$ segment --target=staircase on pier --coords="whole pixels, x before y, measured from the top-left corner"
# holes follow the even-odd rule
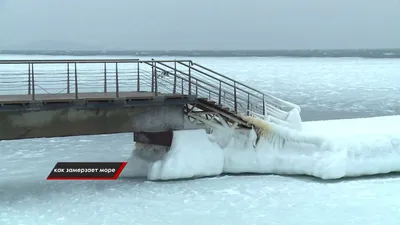
[[[285,121],[292,108],[299,108],[299,106],[275,97],[255,89],[247,85],[199,64],[190,61],[185,63],[176,60],[173,67],[162,62],[154,62],[151,64],[156,78],[162,80],[160,84],[164,85],[159,89],[163,93],[168,93],[169,90],[173,89],[173,93],[187,94],[194,94],[198,97],[196,103],[191,110],[186,111],[188,115],[193,117],[194,112],[206,114],[215,113],[230,123],[249,128],[249,124],[242,119],[242,115],[249,115],[250,113],[262,116],[270,116]]]

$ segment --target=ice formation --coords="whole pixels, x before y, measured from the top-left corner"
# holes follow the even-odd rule
[[[205,130],[200,129],[198,130],[174,131],[172,144],[168,152],[164,146],[147,145],[136,143],[135,148],[128,162],[131,165],[127,168],[128,172],[124,171],[127,175],[135,177],[146,177],[150,180],[164,180],[186,178],[209,176],[219,175],[223,172],[224,156],[223,151],[218,144],[210,140],[211,137],[207,134]]]
[[[251,123],[256,124],[259,129],[233,129],[222,126],[209,134],[202,130],[174,131],[173,144],[167,153],[165,147],[159,147],[153,146],[151,151],[145,146],[138,144],[134,150],[124,173],[131,176],[144,176],[151,180],[163,180],[218,175],[222,173],[239,173],[250,172],[254,173],[293,174],[301,174],[313,176],[325,179],[334,179],[351,176],[368,175],[400,171],[400,131],[396,125],[400,125],[400,116],[342,120],[304,122],[302,131],[298,128],[277,125],[255,117],[247,118]],[[257,141],[257,131],[260,138]]]

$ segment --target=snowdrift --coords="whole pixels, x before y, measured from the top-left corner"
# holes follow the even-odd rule
[[[335,179],[350,176],[356,176],[386,173],[396,171],[400,171],[400,135],[384,135],[365,134],[363,135],[355,135],[351,137],[340,137],[325,139],[318,145],[289,143],[280,149],[275,148],[270,142],[264,140],[258,145],[256,149],[242,148],[238,148],[238,144],[234,143],[228,148],[224,150],[225,155],[224,172],[235,173],[249,172],[258,173],[289,174],[294,174],[309,175],[325,179]]]
[[[242,173],[246,172],[259,173],[288,174],[298,174],[314,176],[324,179],[334,179],[351,176],[359,176],[385,173],[400,171],[400,123],[400,116],[357,119],[307,122],[303,123],[303,130],[299,132],[292,129],[280,127],[264,127],[264,131],[257,144],[257,136],[254,130],[237,129],[233,131],[221,129],[208,134],[203,130],[174,131],[173,143],[168,153],[163,146],[158,149],[153,146],[150,152],[147,146],[137,145],[130,158],[124,174],[128,176],[144,176],[151,180],[163,180],[217,175],[223,173]],[[278,132],[287,136],[284,138],[271,134],[267,129],[282,129]],[[231,136],[221,142],[225,134]]]

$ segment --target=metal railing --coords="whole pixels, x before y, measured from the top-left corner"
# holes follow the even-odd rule
[[[115,94],[116,99],[123,92],[152,92],[156,94],[175,94],[194,95],[214,101],[219,105],[227,107],[237,113],[243,113],[251,111],[264,115],[271,110],[277,110],[288,111],[284,108],[292,108],[296,105],[268,95],[219,73],[189,60],[150,60],[128,59],[98,59],[94,60],[82,59],[75,60],[0,60],[0,102],[2,95],[29,95],[34,101],[38,94],[73,94],[75,99],[79,99],[79,93],[99,92]]]

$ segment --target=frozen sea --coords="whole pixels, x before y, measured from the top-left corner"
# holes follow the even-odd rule
[[[132,134],[106,135],[11,141],[0,142],[0,206],[0,225],[69,224],[168,224],[299,224],[380,224],[391,225],[398,224],[400,220],[400,177],[395,174],[330,181],[324,181],[304,176],[250,175],[246,176],[223,176],[203,179],[160,182],[152,182],[136,179],[121,179],[117,181],[45,181],[46,177],[57,161],[124,161],[130,156],[132,149]],[[325,58],[248,58],[194,58],[196,62],[249,84],[254,87],[300,105],[303,109],[302,116],[305,120],[337,119],[394,115],[400,115],[400,59]],[[0,55],[0,59],[57,58],[53,56],[14,56]]]

